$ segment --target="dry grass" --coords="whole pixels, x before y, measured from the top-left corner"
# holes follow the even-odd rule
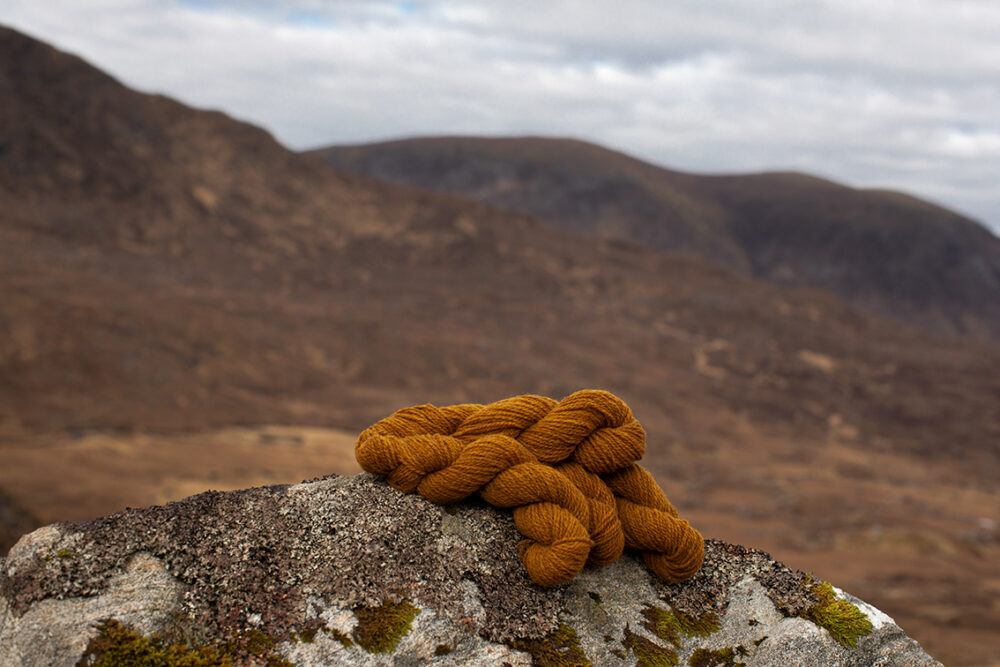
[[[223,491],[277,483],[294,483],[328,474],[353,474],[361,471],[353,457],[354,435],[339,430],[305,427],[267,426],[248,428],[229,428],[188,434],[160,435],[151,434],[125,435],[94,433],[79,437],[40,436],[19,438],[2,443],[5,465],[0,468],[0,486],[43,521],[87,520],[129,507],[162,504],[208,490]]]

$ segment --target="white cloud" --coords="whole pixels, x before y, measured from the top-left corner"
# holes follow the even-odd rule
[[[196,106],[219,108],[267,127],[294,149],[419,134],[547,134],[587,138],[671,167],[704,171],[801,169],[857,185],[895,187],[945,203],[1000,229],[1000,114],[1000,89],[995,80],[1000,67],[1000,6],[990,0],[811,0],[620,2],[497,0],[480,2],[348,0],[241,1],[193,0],[183,3],[160,0],[6,0],[3,21],[82,56],[141,90],[164,92]]]

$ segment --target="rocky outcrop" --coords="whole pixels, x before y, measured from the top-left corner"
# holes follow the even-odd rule
[[[23,537],[0,564],[0,665],[75,665],[144,657],[162,664],[331,665],[344,664],[675,665],[938,665],[885,614],[857,599],[775,561],[763,552],[708,539],[702,571],[683,584],[663,584],[630,555],[602,569],[587,569],[568,584],[544,590],[530,581],[515,551],[519,537],[510,515],[485,505],[436,506],[419,497],[399,493],[374,476],[362,475],[225,493],[209,492],[164,506],[127,510],[92,522],[49,525]]]

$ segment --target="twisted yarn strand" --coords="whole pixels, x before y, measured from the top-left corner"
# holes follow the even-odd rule
[[[649,473],[634,462],[644,454],[645,432],[622,400],[605,391],[583,390],[558,401],[537,395],[516,396],[487,405],[467,404],[444,407],[424,405],[402,409],[362,431],[354,448],[357,460],[365,471],[384,475],[393,487],[406,493],[416,492],[435,503],[452,504],[477,493],[487,502],[500,508],[512,508],[516,527],[527,538],[518,544],[518,552],[530,577],[539,585],[550,586],[570,580],[585,564],[600,566],[617,560],[625,547],[639,549],[648,567],[665,581],[683,581],[700,568],[703,554],[703,537],[680,517]]]

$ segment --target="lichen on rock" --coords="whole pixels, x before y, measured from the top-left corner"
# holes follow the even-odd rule
[[[163,506],[125,511],[90,522],[49,525],[24,537],[0,563],[0,665],[75,665],[109,631],[136,651],[211,659],[215,652],[235,666],[273,664],[317,665],[438,664],[611,664],[741,664],[937,665],[889,617],[845,593],[832,596],[804,574],[775,561],[763,552],[707,539],[703,568],[681,584],[664,584],[630,554],[600,569],[586,569],[568,584],[544,590],[529,580],[512,546],[520,539],[509,514],[475,502],[457,504],[447,511],[416,496],[401,494],[370,474],[224,493],[211,492]],[[872,623],[867,635],[852,612],[845,616],[842,599]],[[834,627],[834,636],[806,618]]]

